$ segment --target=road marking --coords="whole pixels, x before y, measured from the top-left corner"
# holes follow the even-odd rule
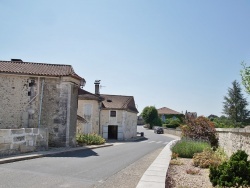
[[[166,142],[164,144],[166,145],[170,142]]]
[[[124,144],[126,143],[112,143],[114,147],[115,146]]]
[[[147,142],[149,141],[145,140],[140,142],[143,142],[141,143]]]
[[[149,141],[151,142],[147,142],[150,143],[157,142],[155,141]]]
[[[157,143],[158,144],[163,142],[161,141],[159,141],[155,143]]]

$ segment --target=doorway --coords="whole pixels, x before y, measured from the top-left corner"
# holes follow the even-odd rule
[[[109,125],[108,128],[108,139],[116,139],[117,141],[118,130],[118,126],[116,125]]]

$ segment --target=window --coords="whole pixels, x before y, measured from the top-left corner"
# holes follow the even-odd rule
[[[110,111],[110,117],[116,117],[116,111]]]

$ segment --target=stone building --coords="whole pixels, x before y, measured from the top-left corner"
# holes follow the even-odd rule
[[[163,121],[165,122],[166,119],[170,119],[173,118],[171,119],[179,118],[182,122],[182,120],[184,117],[184,115],[183,114],[171,109],[166,107],[161,107],[163,108],[157,109],[157,111],[159,116],[162,120]]]
[[[1,98],[0,103],[0,129],[36,128],[48,128],[49,134],[49,146],[74,146],[75,144],[76,125],[77,117],[78,93],[78,88],[85,83],[85,80],[75,73],[71,65],[62,65],[54,64],[36,63],[24,62],[19,59],[13,59],[10,61],[0,61],[0,94]]]
[[[136,108],[134,98],[133,96],[113,95],[99,94],[99,81],[95,81],[95,94],[93,94],[84,90],[80,89],[79,92],[78,111],[78,115],[85,119],[87,121],[84,123],[78,123],[78,129],[80,133],[96,133],[102,135],[106,139],[113,139],[124,140],[136,137],[137,133],[137,115],[138,111]]]

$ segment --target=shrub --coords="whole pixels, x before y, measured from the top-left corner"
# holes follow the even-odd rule
[[[105,139],[98,135],[94,133],[92,134],[78,134],[76,137],[76,141],[80,144],[94,145],[98,145],[103,144],[105,143]]]
[[[181,160],[177,159],[173,159],[170,161],[170,165],[183,165],[184,164]]]
[[[179,157],[188,158],[192,158],[195,153],[199,153],[203,151],[206,148],[210,147],[210,144],[206,142],[202,141],[196,141],[192,140],[182,139],[181,141],[177,142],[175,146],[173,146],[172,151],[172,152],[177,153]]]
[[[182,133],[184,137],[187,137],[196,140],[202,140],[210,142],[211,145],[217,147],[218,147],[218,139],[216,136],[216,131],[214,127],[214,124],[206,118],[202,116],[201,116],[196,119],[190,119],[185,123],[188,125],[182,126]]]
[[[223,162],[227,160],[227,156],[226,155],[222,149],[218,149],[215,151],[211,148],[207,148],[202,151],[204,152],[194,154],[193,159],[194,166],[196,166],[202,168],[207,168],[211,166],[218,166]]]
[[[179,126],[181,122],[180,119],[176,118],[171,118],[169,123],[170,125],[174,125]]]
[[[250,185],[250,161],[247,161],[248,155],[244,152],[246,151],[239,150],[231,156],[229,160],[229,161],[223,163],[217,167],[210,167],[210,173],[209,177],[212,184],[215,186],[217,185],[227,187],[237,187],[237,188],[241,186],[245,187],[249,187]]]
[[[189,169],[188,170],[187,168],[186,173],[189,174],[193,175],[200,174],[200,169],[191,168]]]
[[[172,124],[174,125],[170,124],[167,124],[166,127],[169,128],[176,128],[180,125]]]

